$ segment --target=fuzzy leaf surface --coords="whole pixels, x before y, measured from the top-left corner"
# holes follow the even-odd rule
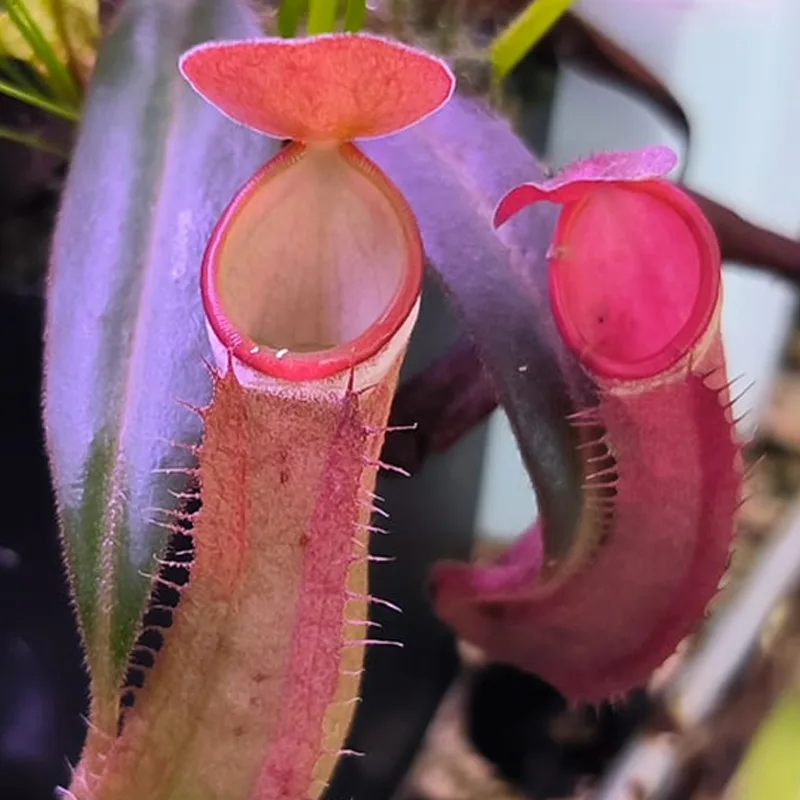
[[[193,444],[201,432],[198,418],[179,402],[200,405],[208,400],[209,380],[203,362],[206,344],[198,286],[201,257],[214,224],[238,187],[275,151],[275,144],[226,120],[194,94],[177,71],[178,56],[189,47],[205,40],[258,35],[255,20],[243,4],[232,0],[189,0],[177,4],[154,0],[128,0],[101,47],[78,138],[53,247],[46,330],[45,420],[50,460],[75,599],[92,675],[95,724],[104,728],[116,725],[117,693],[150,589],[154,562],[167,536],[153,508],[175,508],[189,475],[173,470],[192,465],[189,453],[174,444]]]
[[[536,493],[544,525],[547,556],[561,557],[570,549],[578,530],[582,504],[580,487],[583,468],[567,416],[591,397],[591,385],[556,331],[547,293],[548,272],[545,258],[556,218],[555,209],[541,207],[525,218],[524,224],[511,223],[498,234],[490,223],[496,202],[524,175],[543,175],[542,167],[505,121],[498,118],[477,101],[456,95],[444,109],[411,130],[385,140],[364,143],[364,149],[404,192],[418,217],[430,266],[446,290],[480,356],[509,419]]]

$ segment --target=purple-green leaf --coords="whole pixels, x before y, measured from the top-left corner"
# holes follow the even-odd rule
[[[580,454],[567,416],[591,400],[591,385],[556,331],[548,299],[546,254],[555,221],[555,209],[538,209],[524,216],[523,225],[514,221],[498,234],[490,224],[496,202],[524,176],[542,175],[542,168],[506,122],[496,117],[476,101],[456,95],[444,110],[412,129],[388,140],[366,143],[365,150],[399,186],[417,214],[431,266],[458,311],[508,415],[533,484],[545,524],[547,557],[561,557],[569,550],[578,531],[582,511]]]
[[[188,449],[200,434],[200,423],[182,403],[203,404],[211,387],[202,361],[206,345],[198,287],[199,264],[213,225],[237,188],[275,151],[275,144],[228,121],[191,92],[176,67],[181,52],[204,40],[258,35],[254,17],[239,0],[128,0],[101,46],[83,117],[54,241],[48,300],[44,413],[51,466],[64,535],[67,561],[92,677],[93,723],[107,733],[115,732],[119,689],[150,590],[156,560],[168,534],[157,508],[174,509],[190,475],[178,470],[193,466]]]

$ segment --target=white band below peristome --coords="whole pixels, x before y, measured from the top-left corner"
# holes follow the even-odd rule
[[[386,375],[407,346],[420,310],[420,298],[418,298],[412,309],[398,330],[379,352],[365,362],[355,365],[354,373],[348,368],[332,376],[318,380],[292,381],[263,374],[231,355],[206,319],[206,326],[215,362],[224,375],[227,371],[229,362],[232,362],[235,374],[241,386],[271,393],[278,392],[291,396],[305,397],[342,396],[352,378],[354,391],[360,391],[378,384]]]

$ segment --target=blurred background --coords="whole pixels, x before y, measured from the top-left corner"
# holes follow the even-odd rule
[[[589,797],[597,789],[607,797],[735,798],[742,800],[800,798],[800,598],[795,567],[738,660],[720,698],[698,724],[677,732],[680,756],[669,762],[669,787],[626,794],[609,781],[623,751],[659,734],[659,691],[704,642],[706,628],[655,675],[651,685],[613,707],[570,709],[553,687],[513,669],[486,662],[481,653],[453,638],[430,613],[425,576],[432,561],[445,554],[491,560],[537,516],[533,495],[503,413],[498,411],[444,455],[432,456],[413,480],[382,479],[393,531],[380,553],[397,556],[403,568],[375,570],[375,593],[403,607],[402,618],[375,611],[387,637],[407,643],[401,655],[389,647],[370,651],[362,705],[352,732],[352,747],[368,756],[342,763],[327,797],[336,800],[496,800]],[[592,151],[666,144],[681,155],[674,179],[761,229],[794,241],[800,233],[800,10],[796,0],[560,0],[393,0],[368,6],[368,27],[431,46],[453,60],[464,91],[483,96],[509,116],[531,147],[554,169]],[[67,167],[72,122],[3,93],[0,85],[0,130],[25,133],[0,139],[0,498],[4,511],[0,525],[0,800],[52,798],[78,757],[84,735],[87,685],[59,554],[58,533],[40,422],[41,334],[49,239]],[[737,403],[752,469],[729,580],[715,608],[715,617],[737,609],[736,601],[778,536],[799,538],[789,512],[800,485],[800,340],[793,263],[800,277],[800,256],[784,242],[769,252],[746,246],[760,240],[749,228],[731,230],[733,257],[725,261],[723,330],[731,374],[751,387]],[[405,370],[411,376],[432,362],[461,333],[434,286],[430,286]],[[539,17],[527,17],[529,36],[502,67],[502,83],[489,45],[538,5]],[[0,1],[0,58],[26,68],[13,43]],[[101,24],[112,20],[116,2],[101,4]],[[260,5],[266,28],[274,23],[276,7]]]

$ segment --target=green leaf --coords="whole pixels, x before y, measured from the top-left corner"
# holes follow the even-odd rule
[[[0,77],[14,84],[19,88],[41,94],[48,91],[48,87],[34,70],[30,69],[15,59],[0,55]]]
[[[344,29],[348,32],[358,32],[363,28],[366,15],[366,0],[346,0],[346,7],[344,21]]]
[[[771,800],[796,800],[800,795],[800,763],[796,757],[800,732],[800,693],[793,686],[780,698],[757,734],[739,770],[730,796],[736,800],[759,800],[763,798]]]
[[[275,152],[275,143],[232,123],[196,96],[176,68],[180,54],[200,41],[258,36],[256,20],[239,0],[187,0],[178,4],[154,0],[128,0],[101,48],[85,108],[54,241],[47,318],[44,416],[53,478],[63,529],[66,555],[92,679],[93,723],[100,735],[116,733],[119,687],[149,593],[156,558],[165,543],[164,514],[153,509],[177,509],[179,493],[191,479],[192,454],[176,444],[195,444],[201,431],[198,417],[179,403],[202,404],[208,400],[209,380],[203,360],[207,346],[198,290],[201,258],[214,224],[238,187]]]
[[[548,32],[569,9],[575,0],[533,0],[523,12],[503,31],[497,36],[490,47],[491,60],[496,78],[504,78]]]
[[[0,79],[0,92],[13,98],[27,103],[33,106],[49,112],[55,115],[74,122],[79,119],[79,115],[77,111],[71,107],[63,105],[57,101],[52,101],[32,90],[18,86],[11,82]]]
[[[307,8],[307,0],[284,0],[280,8],[278,18],[278,26],[279,34],[285,38],[291,38],[296,35],[299,22]]]
[[[335,29],[336,18],[339,4],[338,0],[309,0],[309,9],[307,29],[308,35],[314,35],[333,32]]]
[[[12,141],[25,146],[40,150],[49,154],[64,158],[68,157],[68,154],[59,149],[57,146],[50,143],[38,136],[31,134],[5,126],[0,125],[0,139]]]

